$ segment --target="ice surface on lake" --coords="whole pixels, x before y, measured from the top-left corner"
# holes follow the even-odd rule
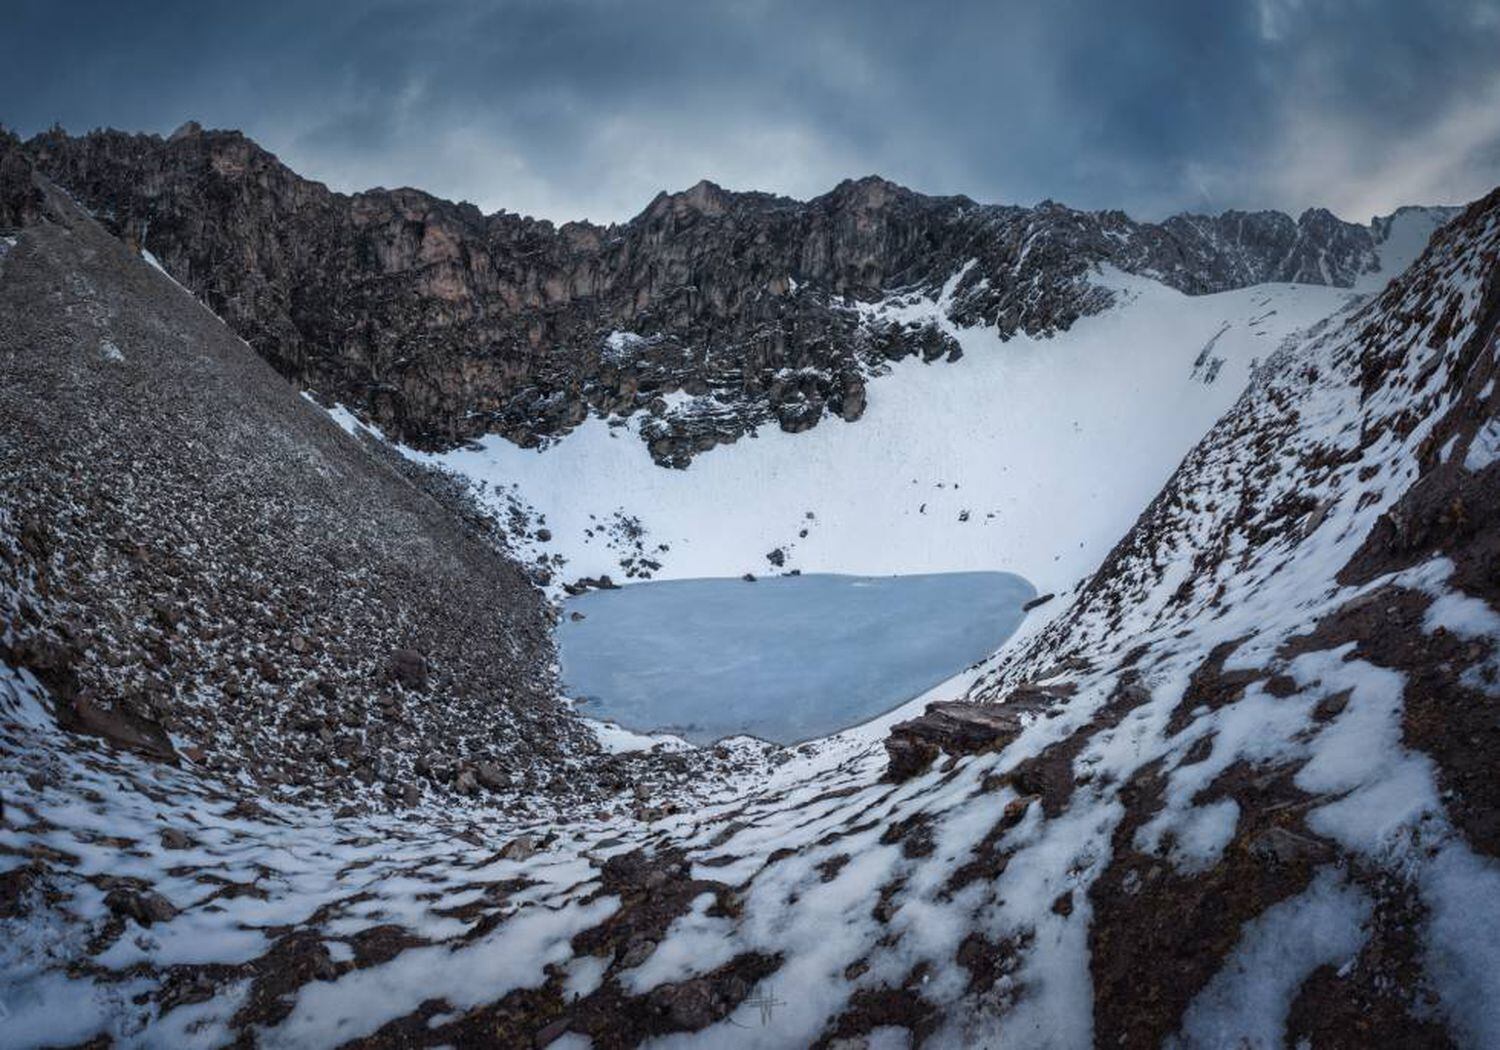
[[[869,719],[930,688],[997,648],[1022,621],[1022,605],[1036,595],[1026,580],[1007,572],[969,572],[882,577],[823,574],[766,578],[752,583],[737,579],[697,579],[646,583],[582,595],[566,602],[566,613],[584,613],[582,621],[566,616],[558,628],[563,682],[586,714],[644,732],[672,732],[699,744],[742,733],[788,744],[822,736]]]

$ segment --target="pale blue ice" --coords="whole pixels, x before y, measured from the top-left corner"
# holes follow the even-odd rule
[[[671,732],[699,744],[742,733],[781,743],[797,743],[864,722],[931,688],[999,647],[1021,622],[1023,606],[1036,592],[1022,577],[995,571],[884,577],[813,575],[768,577],[752,583],[736,579],[703,579],[642,583],[568,599],[564,613],[584,613],[578,622],[565,615],[557,631],[564,685],[582,713],[642,732]]]

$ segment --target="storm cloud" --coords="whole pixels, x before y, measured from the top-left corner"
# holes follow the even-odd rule
[[[26,135],[58,122],[74,133],[99,126],[167,133],[184,120],[244,130],[300,172],[344,190],[400,185],[552,219],[628,219],[660,189],[681,189],[705,176],[729,187],[815,196],[845,177],[877,173],[917,189],[1020,204],[1050,198],[1085,208],[1120,207],[1146,219],[1181,210],[1323,205],[1358,221],[1403,203],[1462,203],[1500,182],[1500,0],[1056,0],[1046,3],[951,3],[749,0],[737,3],[588,0],[206,2],[21,2],[7,4],[0,75],[0,121]]]

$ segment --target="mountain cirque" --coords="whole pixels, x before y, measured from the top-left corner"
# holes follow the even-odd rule
[[[1088,280],[1093,268],[1104,263],[1197,294],[1273,280],[1346,286],[1376,267],[1385,224],[1349,225],[1318,209],[1294,219],[1272,212],[1175,217],[1159,224],[1138,223],[1119,212],[1082,213],[1050,202],[1029,208],[977,204],[964,197],[926,197],[874,177],[844,183],[808,203],[761,193],[731,193],[705,181],[682,193],[660,195],[624,225],[553,224],[448,202],[408,188],[342,195],[298,176],[242,134],[186,125],[171,136],[46,133],[24,144],[26,155],[127,241],[147,249],[280,371],[328,404],[344,403],[394,438],[424,448],[444,448],[492,431],[527,446],[565,432],[593,412],[619,416],[645,410],[655,418],[641,433],[658,463],[684,467],[694,455],[767,424],[803,431],[830,414],[854,421],[865,409],[867,377],[895,358],[953,356],[958,346],[936,327],[870,317],[869,306],[905,294],[933,294],[952,278],[949,315],[959,326],[994,325],[1001,335],[1055,333],[1111,304],[1112,294]],[[677,391],[698,399],[684,406],[668,396]]]
[[[888,718],[792,754],[661,755],[624,769],[603,759],[546,692],[544,609],[460,496],[341,434],[201,308],[41,181],[9,180],[31,224],[0,241],[3,309],[6,659],[0,669],[0,984],[7,1038],[21,1045],[708,1046],[1493,1046],[1500,1042],[1500,864],[1496,798],[1500,448],[1500,191],[1464,211],[1400,279],[1275,351],[1083,588],[1049,602],[1052,618],[971,673],[956,702]],[[476,798],[424,778],[414,804],[342,767],[344,798],[253,780],[249,747],[189,756],[187,738],[216,729],[196,694],[171,694],[177,736],[152,731],[162,653],[193,668],[226,658],[209,707],[248,726],[261,764],[319,759],[281,712],[308,672],[291,631],[332,650],[339,698],[396,701],[396,718],[521,765],[525,789]],[[872,297],[926,280],[958,288],[986,263],[978,244],[961,244],[925,277],[890,267],[859,279]],[[1054,323],[1092,293],[1063,257],[1034,284]],[[65,727],[119,697],[136,739],[109,725],[109,747]],[[705,188],[695,205],[664,197],[662,220],[722,223]],[[117,149],[203,150],[191,129],[176,142],[99,136]],[[474,707],[461,688],[469,678],[508,704]],[[625,329],[559,311],[592,338]],[[730,198],[770,214],[817,206]],[[88,644],[124,657],[93,668]],[[405,744],[378,765],[405,771]],[[369,752],[376,717],[355,726]],[[275,238],[254,230],[250,258]],[[686,316],[714,316],[706,295]]]

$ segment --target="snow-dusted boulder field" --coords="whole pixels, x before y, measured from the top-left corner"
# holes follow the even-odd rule
[[[689,403],[588,412],[532,450],[493,436],[441,452],[382,439],[378,414],[316,404],[279,375],[181,286],[3,144],[0,222],[0,826],[0,1042],[7,1046],[1319,1047],[1500,1045],[1500,392],[1500,190],[1430,233],[1446,215],[1408,211],[1332,256],[1297,251],[1245,272],[1290,280],[1202,288],[1183,275],[1210,256],[1214,282],[1237,274],[1217,225],[1169,271],[1123,249],[1068,273],[1106,296],[1046,338],[957,302],[1010,302],[971,275],[1005,253],[959,253],[937,283],[850,301],[848,323],[866,331],[911,321],[962,352],[859,359],[862,417],[795,432],[764,425],[667,469],[642,430]],[[793,749],[740,738],[696,748],[587,724],[559,697],[551,666],[552,600],[582,580],[742,575],[1013,570],[1052,594],[1000,651],[887,716]]]

